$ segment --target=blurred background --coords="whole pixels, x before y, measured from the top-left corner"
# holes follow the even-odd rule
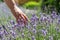
[[[57,11],[55,12],[60,13],[60,9],[59,11],[60,7],[60,0],[15,0],[16,4],[20,6],[22,5],[24,8],[31,9],[35,9],[33,8],[41,10],[44,12],[48,11],[46,12]],[[3,2],[3,0],[0,0],[0,2]]]

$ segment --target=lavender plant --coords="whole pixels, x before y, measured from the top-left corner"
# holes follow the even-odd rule
[[[19,24],[12,20],[7,23],[7,24],[3,26],[4,25],[0,25],[0,39],[3,40],[60,40],[60,15],[57,15],[55,11],[53,11],[52,14],[48,15],[48,14],[41,13],[40,16],[35,15],[37,14],[32,14],[32,17],[30,18],[30,22],[28,22],[28,23],[25,27],[23,23],[24,22],[19,21]]]

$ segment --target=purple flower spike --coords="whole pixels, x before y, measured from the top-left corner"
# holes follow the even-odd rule
[[[38,25],[34,24],[33,26],[36,30],[36,26]]]
[[[12,30],[10,30],[10,32],[13,38],[17,37],[16,36],[16,33]]]
[[[4,31],[0,31],[0,38],[2,38],[4,33],[2,32]]]
[[[35,33],[37,32],[36,29],[33,28],[32,32],[33,30],[33,33]]]
[[[47,30],[43,29],[42,32],[45,37],[47,33]]]
[[[53,40],[53,36],[49,36],[49,40]]]
[[[32,17],[33,15],[33,17],[37,15],[33,14]]]
[[[36,40],[34,35],[33,37],[32,35],[32,40]]]
[[[55,28],[57,32],[60,32],[60,28],[58,27]]]
[[[57,15],[55,11],[53,11],[51,15],[52,20],[53,19],[57,18]]]
[[[60,20],[59,18],[57,23],[60,25]]]
[[[10,22],[13,26],[15,23],[12,19]]]
[[[35,14],[33,15],[32,16],[30,20],[31,20],[31,24],[33,25],[38,23],[37,22],[39,21],[39,19]]]
[[[4,34],[7,35],[8,35],[8,33],[5,29],[4,31]]]
[[[31,26],[29,25],[25,27],[29,28],[27,29],[30,30],[31,28]]]
[[[2,28],[1,26],[0,29]]]

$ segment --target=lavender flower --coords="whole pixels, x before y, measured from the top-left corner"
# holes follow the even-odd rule
[[[0,31],[0,37],[2,40],[3,37],[3,33],[4,35],[3,31]]]
[[[57,18],[56,12],[54,10],[51,15],[52,20],[53,19]]]
[[[57,22],[58,25],[60,25],[60,19],[58,19]]]
[[[47,21],[47,17],[45,16],[41,16],[40,19],[41,22],[46,22]]]
[[[33,28],[32,32],[33,30],[33,33],[37,34],[35,33],[37,32],[36,29]]]
[[[39,18],[34,14],[33,13],[31,20],[30,18],[31,22],[32,25],[37,24],[37,23],[39,20]]]
[[[38,24],[34,24],[33,26],[36,30],[37,25]]]
[[[2,28],[1,26],[0,29]]]
[[[16,27],[14,26],[16,25],[12,25],[12,28]]]
[[[3,35],[3,31],[0,31],[0,35]]]
[[[4,31],[4,34],[7,35],[8,35],[8,33],[5,29]]]
[[[49,40],[53,40],[53,36],[49,36]]]
[[[16,23],[12,20],[10,20],[10,24],[14,25]]]
[[[47,33],[47,30],[43,29],[42,32],[45,37]]]
[[[1,26],[0,29],[2,28]]]
[[[10,32],[13,38],[16,38],[16,33],[12,30],[10,30]]]
[[[15,23],[14,26],[17,27],[20,25],[17,23]]]
[[[25,27],[27,27],[28,31],[31,31],[32,28],[30,24],[29,24]]]
[[[18,37],[19,38],[20,36],[24,39],[26,38],[27,40],[31,39],[31,40],[46,40],[47,37],[49,40],[54,40],[54,38],[52,37],[54,36],[57,35],[57,38],[59,38],[59,36],[60,34],[59,33],[60,33],[60,15],[58,16],[58,15],[56,15],[56,12],[54,10],[51,15],[48,15],[48,14],[42,13],[40,14],[40,17],[38,17],[36,14],[33,14],[32,17],[30,18],[30,22],[28,22],[28,24],[26,26],[24,25],[24,20],[23,19],[18,19],[18,23],[16,23],[12,19],[9,24],[7,24],[8,26],[0,26],[0,38],[2,38],[2,40],[6,40],[6,39],[8,40],[12,40]],[[53,35],[53,36],[50,36],[50,35]],[[9,39],[7,39],[7,36]],[[28,38],[25,37],[28,37]],[[6,29],[8,29],[6,30]],[[50,29],[52,29],[50,30]],[[6,36],[6,35],[8,35]],[[42,37],[44,37],[42,38]],[[5,28],[6,27],[6,28]],[[21,34],[21,35],[20,35]],[[42,35],[41,34],[42,34]],[[5,37],[5,38],[4,38]],[[3,38],[4,38],[4,39]],[[5,39],[6,38],[6,39]],[[20,39],[19,39],[20,40]],[[58,40],[58,39],[57,39]]]
[[[55,28],[57,32],[60,32],[60,28],[58,27]]]
[[[33,37],[32,35],[32,40],[36,40],[34,35]]]

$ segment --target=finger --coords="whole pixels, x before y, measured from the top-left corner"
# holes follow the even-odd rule
[[[26,25],[28,20],[27,17],[25,17],[22,13],[22,15],[24,18],[24,24]]]
[[[28,20],[28,18],[25,14],[23,15],[27,22]]]
[[[16,19],[18,23],[21,22],[21,21],[23,18],[21,14],[19,14]]]
[[[25,19],[25,23],[27,24],[28,20],[27,16],[23,15]]]
[[[24,24],[26,24],[26,20],[24,16],[23,15],[19,16],[21,17],[20,20],[23,21]],[[21,20],[22,19],[24,20]]]

